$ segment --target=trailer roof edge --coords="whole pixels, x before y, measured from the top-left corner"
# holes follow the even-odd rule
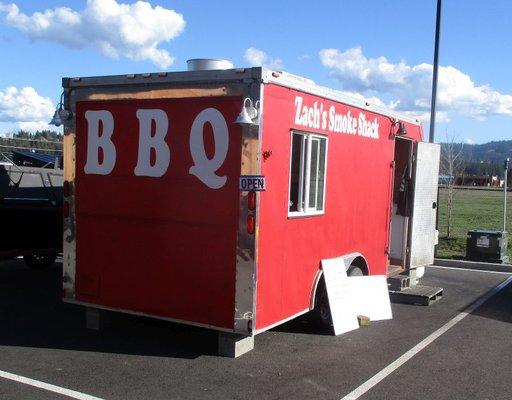
[[[331,100],[340,102],[392,118],[417,125],[421,124],[419,120],[396,112],[387,108],[375,105],[368,101],[364,101],[330,88],[318,85],[312,80],[286,72],[273,70],[265,67],[252,67],[248,68],[239,68],[224,70],[194,71],[164,72],[84,77],[68,77],[62,78],[62,88],[69,89],[94,86],[113,86],[131,84],[148,84],[152,83],[165,84],[173,83],[180,84],[191,84],[259,81],[263,83],[270,83],[304,92]]]
[[[309,79],[286,72],[282,71],[277,71],[265,68],[262,68],[262,81],[265,83],[271,83],[294,89],[331,100],[341,102],[356,107],[368,110],[388,117],[395,118],[402,121],[417,125],[421,125],[419,119],[407,116],[396,112],[387,108],[375,105],[368,101],[364,101],[341,92],[337,90],[322,86]]]

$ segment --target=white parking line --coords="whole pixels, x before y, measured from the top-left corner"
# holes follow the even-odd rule
[[[371,389],[429,345],[475,310],[492,297],[512,282],[512,276],[506,279],[506,280],[478,299],[473,303],[440,328],[428,336],[415,346],[375,375],[348,394],[340,400],[355,400]]]
[[[14,381],[35,387],[52,392],[66,396],[74,399],[83,400],[103,400],[103,399],[61,387],[25,377],[0,370],[0,378],[2,378]]]
[[[467,268],[453,267],[439,266],[431,265],[427,267],[427,269],[431,268],[444,269],[457,270],[475,272],[479,272],[495,274],[500,274],[511,275],[512,271],[508,272],[502,271],[497,271],[482,269],[475,269]]]

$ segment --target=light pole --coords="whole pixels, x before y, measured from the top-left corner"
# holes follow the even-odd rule
[[[507,207],[507,187],[508,171],[510,158],[507,158],[504,163],[504,199],[503,220],[503,232],[506,232],[506,227]]]
[[[430,128],[429,133],[429,142],[434,144],[435,115],[437,90],[438,72],[439,44],[441,24],[441,18],[442,0],[437,0],[436,23],[434,54],[433,77],[432,89],[431,108]],[[436,209],[436,218],[435,229],[438,230],[439,226],[439,206]],[[438,245],[434,245],[434,253],[436,257],[438,250]],[[437,192],[437,204],[439,204],[439,189]]]
[[[432,143],[434,142],[434,136],[436,100],[437,93],[438,71],[439,44],[440,36],[441,22],[441,18],[442,0],[437,0],[436,26],[434,55],[433,76],[432,90],[431,109],[430,127],[429,138],[429,142]]]

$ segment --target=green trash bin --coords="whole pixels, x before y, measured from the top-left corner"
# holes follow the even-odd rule
[[[466,259],[472,261],[480,261],[492,263],[506,263],[510,260],[507,255],[507,245],[508,241],[507,232],[492,230],[478,230],[476,229],[468,231],[467,238],[466,255]]]

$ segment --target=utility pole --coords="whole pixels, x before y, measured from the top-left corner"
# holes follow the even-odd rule
[[[503,220],[503,232],[506,232],[506,228],[507,208],[507,184],[508,176],[509,162],[510,160],[511,159],[507,158],[504,163],[504,199]]]
[[[436,105],[437,87],[438,77],[438,67],[439,45],[440,34],[441,24],[441,18],[442,0],[437,0],[436,26],[434,55],[433,76],[432,90],[431,107],[430,129],[429,138],[429,142],[434,143],[434,132],[435,125]]]
[[[431,114],[430,123],[429,142],[434,143],[435,122],[436,108],[437,85],[438,79],[438,67],[439,45],[441,22],[441,18],[442,0],[437,0],[436,24],[435,39],[434,54],[433,77],[432,89],[431,106]],[[436,209],[436,230],[438,230],[439,218],[439,206]],[[436,257],[438,250],[438,245],[434,245],[434,253]],[[439,204],[439,189],[437,195],[437,204]]]

